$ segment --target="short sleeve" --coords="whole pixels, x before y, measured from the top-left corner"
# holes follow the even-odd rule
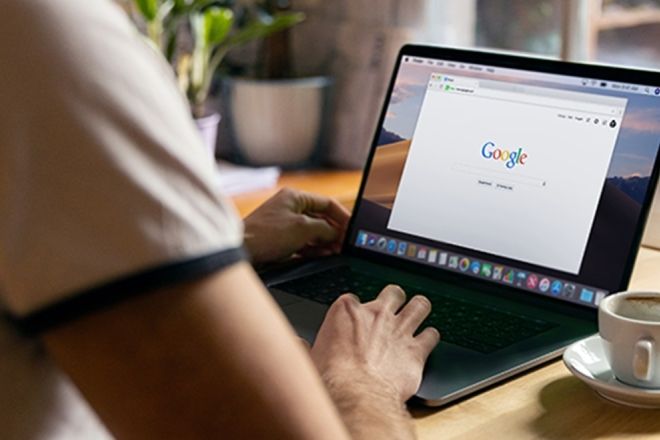
[[[214,165],[206,153],[168,64],[140,36],[120,8],[108,0],[23,0],[6,3],[0,18],[4,38],[0,42],[0,105],[3,109],[0,128],[0,292],[11,313],[17,318],[52,324],[132,294],[211,273],[243,259],[241,223],[230,204],[214,190]]]

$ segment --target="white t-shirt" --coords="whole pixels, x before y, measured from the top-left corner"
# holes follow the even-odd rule
[[[104,438],[108,436],[76,391],[48,359],[37,339],[18,332],[16,323],[37,332],[150,289],[206,275],[243,259],[241,223],[229,204],[213,190],[214,171],[169,66],[139,35],[121,9],[109,0],[23,0],[2,2],[0,52],[0,287],[0,297],[7,314],[0,318],[0,439],[51,438]]]

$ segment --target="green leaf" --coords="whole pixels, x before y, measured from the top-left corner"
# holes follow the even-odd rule
[[[199,13],[192,13],[189,18],[194,42],[193,52],[198,50],[202,50],[206,49],[206,45],[205,28],[204,23],[203,14]]]
[[[216,0],[174,0],[174,12],[181,14],[187,14],[192,12],[201,10],[208,6],[210,6],[218,2]]]
[[[199,90],[205,79],[208,65],[209,52],[205,36],[203,15],[200,13],[195,13],[190,16],[190,21],[193,33],[193,37],[195,42],[193,51],[191,55],[190,72],[190,85],[192,90]],[[194,97],[195,91],[192,96]]]
[[[134,0],[137,7],[140,12],[148,22],[152,22],[157,16],[159,8],[159,0]]]
[[[291,27],[303,21],[306,16],[302,13],[280,13],[274,15],[271,20],[264,21],[256,20],[249,23],[229,39],[227,44],[230,46],[236,46],[244,44],[255,39],[262,38],[274,33]]]
[[[214,46],[223,42],[229,33],[232,27],[234,19],[233,13],[229,8],[215,7],[207,8],[203,13],[205,41],[208,46]]]

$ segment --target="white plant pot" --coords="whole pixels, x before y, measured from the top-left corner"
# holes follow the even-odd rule
[[[241,160],[253,165],[276,165],[286,167],[304,166],[317,157],[324,141],[325,124],[329,106],[329,90],[333,82],[328,77],[313,77],[312,78],[281,80],[258,80],[231,78],[224,81],[224,105],[231,137]]]
[[[218,127],[221,117],[219,113],[214,113],[208,116],[194,119],[196,125],[198,129],[206,150],[212,159],[215,160],[215,153],[218,131]]]

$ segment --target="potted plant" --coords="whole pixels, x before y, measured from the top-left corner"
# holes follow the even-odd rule
[[[326,76],[299,76],[294,72],[290,41],[290,26],[278,32],[270,34],[259,41],[252,60],[244,56],[237,60],[230,59],[232,74],[222,76],[222,87],[221,102],[224,119],[223,126],[227,130],[234,160],[252,165],[275,165],[287,168],[298,168],[308,166],[320,161],[326,138],[325,133],[330,111],[332,79]],[[262,16],[272,16],[287,15],[291,13],[291,2],[287,0],[260,0],[251,2],[246,8],[247,15]]]
[[[213,77],[227,53],[231,49],[290,27],[304,20],[304,14],[289,12],[283,12],[272,14],[243,15],[237,19],[232,7],[244,10],[249,2],[240,2],[237,6],[233,0],[133,0],[137,11],[144,22],[145,33],[152,45],[160,51],[175,69],[180,87],[189,99],[192,114],[211,154],[215,153],[217,128],[221,116],[209,108],[208,101]]]

